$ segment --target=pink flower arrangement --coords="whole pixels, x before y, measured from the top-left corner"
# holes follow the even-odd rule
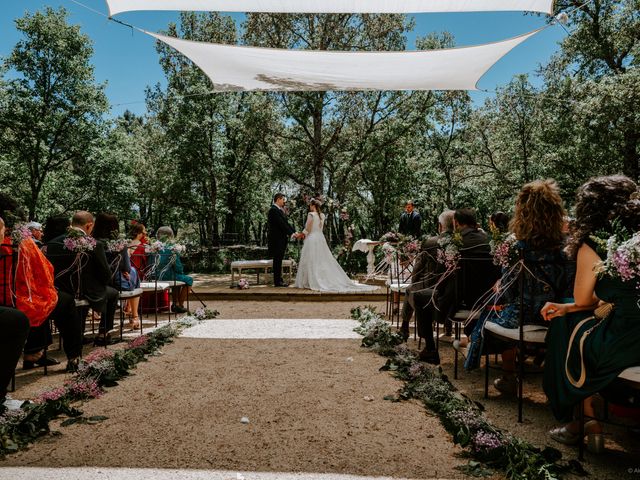
[[[417,240],[414,240],[410,241],[405,244],[403,249],[405,254],[413,255],[419,252],[420,248],[419,242]]]
[[[85,399],[92,398],[98,398],[102,396],[104,392],[98,384],[95,379],[78,379],[72,382],[68,382],[66,385],[68,392],[75,398],[81,398]]]
[[[32,238],[33,236],[31,230],[24,224],[18,224],[13,227],[11,234],[11,239],[14,244],[19,245],[23,240]]]
[[[162,251],[165,247],[164,243],[158,240],[156,240],[145,245],[145,252],[148,253],[158,253]]]
[[[436,261],[442,264],[444,264],[447,270],[455,269],[461,256],[459,249],[462,245],[462,236],[458,233],[454,233],[454,234],[442,236],[438,241],[439,248],[436,257]]]
[[[386,232],[380,239],[381,242],[398,242],[400,239],[399,235],[395,232]]]
[[[348,221],[350,217],[348,212],[346,208],[344,208],[340,211],[339,218],[344,221]]]
[[[517,240],[514,234],[507,234],[500,238],[490,241],[491,250],[493,255],[493,264],[506,268],[514,264],[518,260],[517,245]]]
[[[91,352],[83,359],[83,363],[90,364],[102,361],[106,359],[112,359],[116,353],[114,351],[107,349],[99,348],[101,349],[96,349]]]
[[[70,251],[78,253],[87,252],[94,250],[96,246],[96,241],[93,237],[86,235],[81,235],[77,236],[67,236],[63,241],[64,248]]]
[[[249,281],[243,278],[238,281],[238,288],[242,290],[245,289],[249,289]]]
[[[478,431],[472,439],[472,449],[477,453],[487,453],[503,446],[502,440],[498,434],[490,432],[482,431]]]
[[[106,242],[106,251],[114,253],[119,253],[129,246],[129,240],[123,237],[121,237],[116,239],[110,240]]]
[[[34,400],[35,403],[44,403],[48,401],[57,401],[66,395],[67,391],[65,387],[58,387],[51,390],[43,392],[37,396]]]
[[[145,347],[148,341],[149,337],[146,335],[140,335],[134,339],[128,344],[128,348],[132,349],[135,348]]]
[[[185,252],[186,250],[186,246],[182,244],[172,244],[167,246],[172,253],[177,254],[181,254]]]
[[[619,278],[624,282],[636,281],[637,288],[640,288],[640,232],[637,232],[627,240],[620,241],[616,235],[610,237],[606,242],[607,250],[607,257],[596,267],[596,271],[601,275],[605,275],[614,278]]]

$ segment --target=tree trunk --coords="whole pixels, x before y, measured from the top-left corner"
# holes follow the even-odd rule
[[[313,124],[313,163],[314,185],[314,194],[317,196],[322,196],[324,189],[324,153],[322,145],[323,110],[324,93],[319,93],[316,100],[312,116]]]

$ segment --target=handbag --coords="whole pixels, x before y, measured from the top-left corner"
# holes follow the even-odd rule
[[[610,303],[605,303],[594,310],[593,316],[591,316],[579,322],[574,329],[570,337],[565,362],[565,373],[570,383],[577,388],[581,388],[584,384],[586,380],[586,371],[584,361],[584,343],[586,339],[592,331],[602,324],[605,319],[610,315],[614,308],[614,304]],[[568,366],[572,346],[575,338],[579,330],[585,323],[595,319],[597,322],[590,328],[583,332],[579,342],[580,364],[580,374],[577,380],[571,375]]]

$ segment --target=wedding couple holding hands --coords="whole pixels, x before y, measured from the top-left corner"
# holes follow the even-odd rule
[[[334,257],[327,243],[323,233],[325,216],[322,212],[322,203],[316,199],[312,199],[309,204],[309,211],[303,232],[297,232],[290,224],[284,209],[286,202],[285,194],[277,193],[268,214],[268,240],[269,254],[273,261],[274,287],[285,287],[289,286],[282,280],[282,262],[290,239],[304,240],[294,287],[326,292],[364,292],[377,290],[378,286],[363,285],[351,280],[340,266]]]

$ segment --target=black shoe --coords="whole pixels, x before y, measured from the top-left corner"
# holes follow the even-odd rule
[[[173,304],[171,307],[171,312],[174,313],[186,313],[187,311],[186,309],[178,305]]]
[[[287,287],[290,285],[287,283],[281,282],[279,283],[274,285],[274,287]]]
[[[45,358],[44,356],[34,362],[38,365],[41,366],[52,366],[60,364],[60,362],[54,358],[46,356],[48,357]]]
[[[78,371],[79,365],[79,357],[74,357],[76,358],[69,359],[66,366],[65,371],[68,373],[74,373]]]
[[[57,365],[61,363],[53,358],[47,357],[46,360],[44,356],[39,359],[35,361],[23,360],[23,370],[29,370],[38,367],[40,367]]]
[[[424,350],[420,351],[419,356],[420,360],[433,365],[439,365],[440,363],[440,359],[438,351],[430,351],[425,348]]]
[[[409,325],[404,323],[403,323],[400,328],[398,332],[402,337],[405,342],[408,340],[409,336]]]

